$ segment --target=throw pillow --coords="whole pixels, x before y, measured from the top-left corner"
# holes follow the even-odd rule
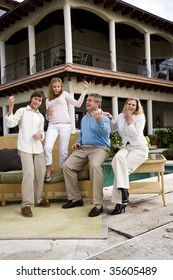
[[[18,154],[18,150],[16,149],[1,149],[0,152],[0,171],[4,171],[3,172],[7,171],[18,170],[22,170],[21,159],[19,155]]]

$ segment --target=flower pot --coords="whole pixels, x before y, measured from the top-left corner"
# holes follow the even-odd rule
[[[152,139],[151,138],[150,143],[152,146],[156,146],[157,144],[157,140],[156,139]]]

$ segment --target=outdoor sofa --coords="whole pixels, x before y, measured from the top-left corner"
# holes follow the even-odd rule
[[[21,190],[22,174],[20,157],[18,156],[16,146],[17,148],[17,135],[1,136],[0,139],[0,202],[3,207],[7,201],[21,201]],[[59,166],[59,139],[57,139],[54,146],[53,153],[53,161],[52,168],[53,166],[52,179],[50,183],[44,183],[44,197],[47,199],[58,199],[67,198],[64,180],[64,177]],[[94,203],[93,202],[93,194],[91,181],[89,177],[89,170],[87,164],[82,171],[78,172],[79,184],[82,195],[82,197],[90,199],[90,204]],[[69,146],[69,155],[72,151],[72,146],[76,141],[78,137],[78,133],[71,135]]]

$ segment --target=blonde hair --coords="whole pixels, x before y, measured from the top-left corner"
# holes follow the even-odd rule
[[[61,95],[63,91],[63,83],[61,79],[59,78],[52,78],[49,85],[49,100],[53,100],[55,98]],[[58,83],[56,82],[60,83],[61,87],[60,93],[58,95],[54,95],[54,93],[52,87],[54,83]]]
[[[122,111],[124,113],[126,109],[126,107],[129,101],[132,100],[136,101],[136,109],[134,113],[135,115],[144,114],[143,108],[139,99],[135,97],[130,97],[132,98],[128,98],[126,101]]]

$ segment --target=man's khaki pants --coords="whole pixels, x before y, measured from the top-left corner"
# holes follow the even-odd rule
[[[89,163],[89,166],[90,178],[92,182],[93,186],[93,197],[94,205],[102,205],[103,201],[103,190],[104,178],[102,169],[102,165],[105,160],[108,156],[109,155],[109,151],[106,147],[86,146],[82,146],[73,152],[70,156],[65,162],[62,167],[64,176],[68,200],[76,201],[81,199],[81,194],[79,188],[77,173],[79,171],[85,166],[85,164]]]

